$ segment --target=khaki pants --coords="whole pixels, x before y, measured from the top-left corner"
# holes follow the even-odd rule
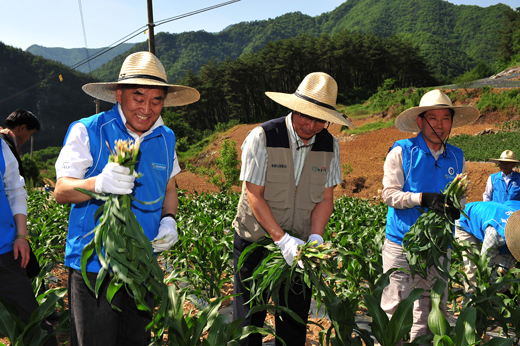
[[[398,305],[402,300],[406,299],[414,288],[422,288],[426,290],[431,290],[437,278],[445,279],[433,266],[428,270],[428,278],[424,279],[417,273],[414,278],[409,273],[402,271],[395,271],[390,276],[390,283],[384,290],[382,295],[381,306],[390,318],[396,310]],[[431,310],[431,299],[429,291],[425,291],[414,304],[413,311],[413,325],[410,334],[410,339],[412,340],[421,335],[426,335],[431,333],[428,325],[428,316]],[[410,267],[403,250],[402,246],[386,239],[384,244],[382,253],[383,257],[383,269],[385,273],[392,268],[402,268],[410,271]],[[448,293],[446,288],[441,297],[441,310],[444,315],[447,316],[446,306]],[[441,259],[441,264],[444,260],[445,259]]]

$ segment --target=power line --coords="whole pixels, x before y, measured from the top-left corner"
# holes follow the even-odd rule
[[[89,54],[88,49],[87,38],[85,29],[83,13],[82,14],[82,9],[81,0],[78,0],[78,2],[80,13],[81,21],[82,25],[83,33],[85,44],[86,56],[87,54],[87,59],[89,59]],[[91,72],[90,60],[88,61],[89,73]]]
[[[19,92],[0,101],[1,104],[15,98],[32,90],[38,87],[44,83],[60,75],[67,70],[73,70],[91,61],[117,47],[142,33],[148,25],[145,25],[136,30],[93,55],[82,60],[66,69],[48,76],[47,78]],[[232,0],[226,2],[208,7],[181,15],[164,19],[154,23],[154,26],[158,26],[169,22],[181,19],[198,14],[224,6],[237,2],[242,0]]]

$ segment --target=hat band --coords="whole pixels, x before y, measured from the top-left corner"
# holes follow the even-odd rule
[[[140,75],[133,75],[122,77],[118,79],[119,82],[124,80],[131,79],[150,79],[162,82],[166,84],[168,84],[167,81],[159,77],[150,75],[138,74]]]
[[[294,94],[296,96],[304,100],[315,104],[328,109],[335,110],[336,112],[336,109],[332,106],[321,102],[301,94],[296,91]]]

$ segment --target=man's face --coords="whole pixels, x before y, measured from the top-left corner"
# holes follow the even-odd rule
[[[307,141],[311,139],[314,135],[322,131],[326,122],[326,121],[308,116],[295,111],[292,112],[293,115],[292,118],[293,127],[296,133],[303,141]]]
[[[15,135],[17,139],[20,146],[26,143],[30,138],[36,131],[36,129],[28,130],[27,125],[23,124],[14,129],[13,132]]]
[[[165,96],[165,90],[161,87],[133,86],[128,86],[124,89],[120,87],[116,92],[116,101],[120,104],[126,120],[126,126],[127,128],[140,136],[151,128],[158,118],[162,109]]]
[[[449,109],[436,109],[432,110],[428,110],[424,115],[424,118],[417,116],[417,126],[421,129],[422,135],[428,147],[434,150],[439,150],[442,145],[442,142],[448,137],[452,124],[452,117]]]
[[[499,161],[499,167],[500,169],[505,175],[509,175],[512,171],[516,164],[515,162],[509,162]]]

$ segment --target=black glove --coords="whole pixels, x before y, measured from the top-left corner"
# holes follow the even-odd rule
[[[423,191],[421,199],[421,206],[426,207],[435,211],[442,214],[446,213],[451,216],[452,220],[460,219],[460,214],[459,210],[455,207],[449,198],[445,203],[446,195],[439,193],[424,193]]]

